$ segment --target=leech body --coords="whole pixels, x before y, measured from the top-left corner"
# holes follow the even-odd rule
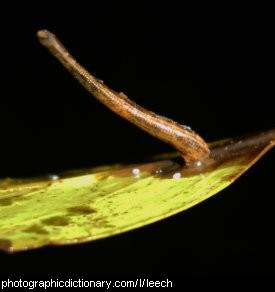
[[[93,76],[78,63],[69,53],[56,37],[54,34],[46,30],[42,30],[37,33],[40,41],[64,66],[88,91],[111,110],[140,128],[163,141],[171,145],[179,151],[187,164],[190,164],[208,157],[210,152],[208,146],[202,138],[194,132],[170,119],[158,115],[141,107],[134,102],[130,100],[127,96],[122,93],[118,93],[107,87],[104,83]]]

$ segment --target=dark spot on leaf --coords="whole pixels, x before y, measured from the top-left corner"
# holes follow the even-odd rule
[[[9,251],[9,250],[12,246],[12,242],[10,240],[6,239],[0,239],[0,249],[2,249],[8,251]]]
[[[96,174],[96,179],[97,181],[101,181],[108,178],[110,175],[109,173],[98,173],[100,174]],[[95,185],[94,187],[96,187]]]
[[[5,199],[0,199],[0,206],[8,206],[13,204],[13,200],[10,198],[3,198]]]
[[[65,217],[61,216],[56,216],[48,218],[47,218],[41,221],[43,224],[57,226],[65,226],[69,224],[69,219]]]
[[[236,178],[236,174],[234,173],[235,174],[231,174],[223,177],[223,180],[234,181]]]
[[[32,233],[42,234],[46,234],[50,233],[41,226],[39,225],[33,225],[29,227],[27,229],[23,230],[23,232]]]
[[[88,206],[73,206],[75,207],[71,207],[67,209],[70,215],[86,215],[94,213],[96,213],[96,210]]]
[[[15,200],[18,201],[25,201],[29,199],[29,197],[27,196],[16,196]]]
[[[110,225],[109,221],[104,218],[102,218],[98,217],[100,218],[95,218],[93,221],[93,225],[94,227],[105,228],[110,228],[115,226],[111,224]]]

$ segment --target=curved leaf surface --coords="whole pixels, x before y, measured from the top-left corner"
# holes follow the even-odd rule
[[[211,156],[207,161],[199,162],[189,167],[183,167],[172,159],[178,155],[168,155],[165,159],[145,164],[125,166],[117,165],[113,167],[91,169],[67,175],[53,176],[45,178],[19,179],[1,179],[0,184],[0,249],[10,252],[36,248],[50,244],[63,245],[89,241],[121,233],[162,219],[187,209],[212,196],[228,186],[243,173],[274,145],[274,134],[270,134],[264,134],[243,139],[229,140],[213,143],[211,147]]]

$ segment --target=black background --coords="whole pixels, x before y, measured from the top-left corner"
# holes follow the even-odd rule
[[[139,160],[154,154],[170,151],[170,147],[143,132],[112,113],[87,93],[38,42],[35,34],[38,29],[47,28],[55,33],[81,64],[116,91],[122,91],[142,106],[192,127],[208,141],[268,129],[274,127],[274,26],[268,7],[199,4],[189,5],[172,2],[155,2],[129,1],[124,3],[91,1],[68,3],[61,7],[46,1],[34,4],[1,5],[1,113],[0,117],[1,133],[1,177],[12,176],[27,176],[96,165]],[[161,275],[240,274],[273,274],[275,257],[274,246],[274,149],[263,158],[237,182],[216,196],[185,212],[149,226],[110,238],[76,246],[49,247],[12,255],[0,254],[1,274],[93,274],[157,274]]]

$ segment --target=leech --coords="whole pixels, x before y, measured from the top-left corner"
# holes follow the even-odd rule
[[[172,120],[156,114],[145,109],[129,99],[125,94],[116,92],[107,87],[103,82],[92,75],[79,64],[70,54],[53,33],[46,30],[39,30],[37,35],[42,45],[44,45],[83,86],[96,98],[114,112],[155,137],[169,144],[179,151],[186,164],[191,164],[197,161],[199,161],[209,156],[210,151],[207,144],[199,135],[192,131],[187,127],[179,124]]]

